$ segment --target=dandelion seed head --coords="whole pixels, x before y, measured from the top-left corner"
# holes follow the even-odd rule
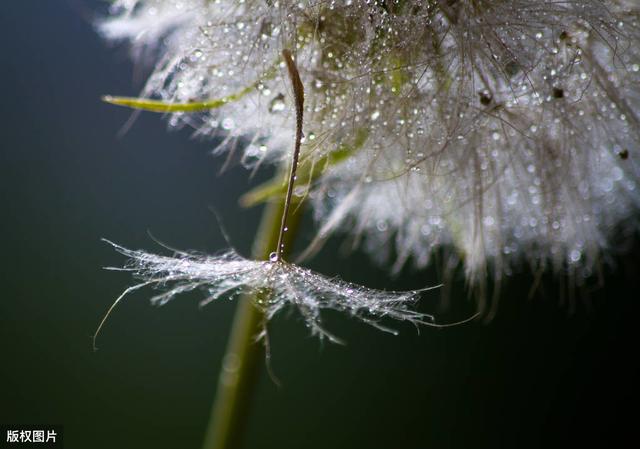
[[[587,275],[610,247],[612,230],[636,228],[640,201],[640,7],[637,2],[620,0],[439,2],[410,0],[398,3],[354,0],[340,2],[278,1],[121,0],[114,3],[112,15],[100,27],[109,39],[130,41],[136,56],[156,52],[156,64],[142,95],[177,103],[232,97],[233,101],[209,113],[171,115],[170,126],[193,126],[198,134],[224,137],[218,151],[227,151],[240,136],[250,140],[243,157],[246,166],[288,158],[295,119],[280,50],[284,47],[295,49],[297,64],[307,92],[305,106],[305,139],[300,165],[318,164],[324,170],[308,185],[322,236],[340,232],[362,235],[365,248],[384,263],[393,260],[396,271],[407,263],[425,267],[436,248],[452,248],[473,281],[484,276],[490,266],[500,275],[522,262],[560,270],[572,269]]]

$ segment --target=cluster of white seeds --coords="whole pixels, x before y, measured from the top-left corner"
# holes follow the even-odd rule
[[[519,1],[515,0],[118,0],[99,28],[108,39],[129,41],[138,60],[153,61],[154,69],[141,95],[176,104],[224,99],[224,106],[207,112],[171,114],[171,126],[192,125],[198,133],[225,138],[219,150],[230,150],[241,136],[250,143],[239,148],[247,165],[289,158],[295,117],[280,50],[293,49],[306,92],[305,133],[301,163],[308,186],[298,193],[310,196],[320,228],[317,244],[336,230],[351,233],[375,256],[399,270],[407,261],[423,268],[437,249],[448,248],[464,265],[471,282],[482,282],[491,267],[499,278],[523,262],[589,276],[612,245],[612,235],[635,231],[640,197],[640,3],[630,0]]]

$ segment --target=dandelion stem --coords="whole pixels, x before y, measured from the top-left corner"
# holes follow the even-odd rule
[[[261,332],[264,321],[263,313],[255,305],[256,298],[251,295],[245,295],[239,299],[226,352],[219,376],[216,395],[205,437],[203,449],[229,449],[239,447],[247,419],[253,390],[259,371],[260,361],[264,359],[264,345],[256,340],[256,336]],[[267,258],[277,242],[281,225],[281,218],[284,211],[284,199],[267,203],[254,244],[253,257],[258,260]],[[302,208],[295,204],[288,221],[289,230],[283,238],[285,253],[289,252],[297,230]]]
[[[304,89],[295,63],[289,50],[284,49],[282,53],[287,66],[289,76],[291,80],[294,94],[296,117],[296,130],[294,150],[292,157],[291,168],[287,186],[287,192],[285,198],[280,230],[276,250],[276,260],[280,260],[283,252],[283,242],[284,234],[287,230],[287,220],[292,198],[293,189],[296,178],[296,174],[301,144],[302,135],[304,100]]]
[[[255,305],[258,298],[253,295],[245,295],[240,298],[235,315],[230,338],[219,376],[216,396],[206,433],[203,449],[229,449],[239,447],[244,427],[246,423],[252,394],[258,372],[258,362],[264,352],[264,346],[256,340],[264,325],[265,319],[263,314]],[[288,50],[283,50],[283,55],[293,87],[296,112],[296,133],[294,150],[288,180],[287,194],[283,199],[268,204],[264,212],[253,250],[253,257],[258,260],[268,259],[275,245],[276,261],[281,260],[283,255],[290,250],[299,222],[302,211],[302,207],[294,207],[290,217],[289,213],[292,205],[298,206],[301,200],[293,197],[293,186],[295,181],[302,136],[303,106],[304,98],[303,86],[291,54]]]

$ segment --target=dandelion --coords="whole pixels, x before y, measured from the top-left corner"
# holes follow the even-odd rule
[[[426,266],[437,249],[444,248],[464,264],[471,285],[481,285],[492,270],[497,280],[525,261],[537,269],[568,270],[582,278],[590,276],[611,247],[613,229],[627,233],[638,225],[634,218],[640,202],[638,156],[640,140],[640,8],[636,2],[620,0],[534,1],[385,1],[279,2],[220,0],[131,0],[114,2],[113,15],[100,26],[109,39],[130,41],[135,54],[154,52],[159,58],[139,100],[111,99],[115,103],[170,113],[170,126],[192,125],[198,134],[224,137],[216,152],[242,150],[242,161],[249,167],[289,159],[288,134],[295,120],[283,88],[283,62],[278,53],[283,46],[294,48],[303,83],[310,87],[305,108],[306,137],[300,156],[299,196],[310,198],[320,230],[309,255],[329,236],[337,232],[351,233],[375,259],[397,271],[409,262],[417,268]],[[249,205],[284,195],[278,180],[245,195],[243,202]],[[241,150],[233,145],[241,136],[250,140]]]
[[[320,230],[302,257],[312,256],[332,234],[345,233],[395,273],[407,264],[424,268],[439,248],[449,252],[447,265],[463,264],[469,283],[480,293],[482,313],[487,280],[492,273],[496,284],[522,264],[587,279],[614,248],[612,234],[626,236],[636,229],[640,199],[640,5],[633,0],[515,1],[493,0],[338,0],[313,2],[305,0],[116,0],[99,29],[109,40],[130,42],[133,56],[142,63],[152,61],[153,69],[139,98],[107,97],[109,103],[168,114],[170,127],[190,126],[199,135],[220,138],[214,153],[239,154],[243,165],[254,170],[266,163],[284,167],[292,161],[288,182],[283,186],[280,175],[240,198],[246,206],[267,202],[265,242],[275,246],[274,260],[268,262],[265,243],[254,252],[255,260],[244,259],[234,253],[206,256],[177,252],[172,258],[115,247],[130,258],[127,268],[142,280],[128,291],[149,285],[168,289],[155,298],[161,303],[184,291],[204,289],[208,301],[227,293],[251,293],[257,306],[268,318],[289,304],[299,309],[314,334],[328,336],[320,321],[320,310],[336,308],[376,326],[384,316],[421,324],[430,318],[409,310],[417,292],[380,292],[330,279],[282,260],[283,229],[302,203],[310,205]],[[248,378],[245,360],[251,357],[246,337],[257,317],[243,319],[249,308],[238,313],[228,354],[241,361],[239,369],[221,376],[212,427],[204,447],[227,447],[243,414],[235,399]],[[298,134],[293,151],[289,146],[291,128]],[[289,47],[295,56],[295,77],[292,57],[280,52]],[[293,81],[293,96],[284,81],[288,75]],[[302,102],[301,85],[307,86],[306,101]]]

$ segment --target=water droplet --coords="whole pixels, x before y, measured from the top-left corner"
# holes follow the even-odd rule
[[[228,130],[230,130],[234,128],[235,127],[235,123],[233,119],[231,118],[226,118],[222,121],[222,125],[223,129]]]
[[[383,232],[387,231],[388,227],[388,224],[383,220],[378,220],[376,224],[376,227],[378,231]]]
[[[269,261],[274,263],[278,261],[279,259],[279,257],[277,253],[275,252],[271,252],[269,256]]]
[[[374,121],[378,119],[380,115],[380,112],[377,110],[371,114],[371,120]]]
[[[580,259],[582,255],[580,251],[578,250],[572,250],[570,253],[570,260],[573,262],[578,262]]]
[[[276,112],[280,112],[284,110],[286,106],[284,100],[284,95],[281,93],[274,97],[270,102],[268,110],[273,113]]]

